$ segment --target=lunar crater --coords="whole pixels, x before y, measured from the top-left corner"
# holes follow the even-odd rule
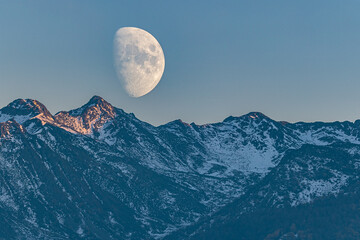
[[[118,77],[127,93],[133,97],[140,97],[152,91],[160,81],[164,71],[165,65],[165,60],[163,51],[157,40],[149,33],[142,29],[130,27],[123,28],[120,28],[116,33],[114,41],[114,54],[115,66]]]

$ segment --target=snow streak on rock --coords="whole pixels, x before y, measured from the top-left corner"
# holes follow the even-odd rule
[[[308,203],[320,197],[339,194],[357,176],[360,164],[359,125],[350,122],[320,123],[294,123],[277,122],[258,112],[253,112],[243,116],[226,118],[223,122],[203,125],[189,124],[177,120],[158,127],[153,126],[113,106],[96,95],[85,105],[77,109],[52,115],[39,101],[27,99],[16,100],[0,110],[0,208],[1,224],[9,230],[0,230],[0,237],[36,239],[100,238],[105,239],[161,239],[175,231],[195,223],[201,218],[218,211],[231,202],[239,202],[239,213],[250,211],[260,206],[279,208],[286,206],[296,206]]]

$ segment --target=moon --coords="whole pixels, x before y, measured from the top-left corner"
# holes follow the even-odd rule
[[[145,95],[154,89],[160,81],[164,71],[165,65],[165,59],[163,51],[158,41],[151,34],[144,30],[133,27],[124,27],[117,30],[114,40],[114,59],[116,72],[118,77],[127,93],[132,97],[140,97]]]

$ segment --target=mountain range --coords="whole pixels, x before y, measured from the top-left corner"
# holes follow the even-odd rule
[[[41,102],[29,99],[17,99],[0,110],[0,239],[360,239],[360,190],[359,186],[360,166],[360,121],[299,123],[277,122],[257,111],[238,117],[231,116],[218,123],[199,125],[176,120],[160,126],[154,126],[138,119],[132,114],[115,107],[100,97],[94,96],[89,102],[77,109],[51,114]]]

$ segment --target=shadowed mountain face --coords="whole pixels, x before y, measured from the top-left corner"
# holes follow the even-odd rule
[[[312,123],[295,123],[277,122],[260,113],[255,112],[239,117],[228,117],[223,122],[203,125],[189,124],[177,120],[156,128],[113,106],[96,95],[85,105],[77,109],[52,115],[39,101],[25,99],[16,100],[0,110],[0,239],[175,239],[323,239],[342,239],[358,239],[360,223],[356,214],[360,206],[357,202],[360,159],[360,128],[358,122]],[[324,225],[307,224],[321,220]],[[345,221],[330,221],[340,218]]]

